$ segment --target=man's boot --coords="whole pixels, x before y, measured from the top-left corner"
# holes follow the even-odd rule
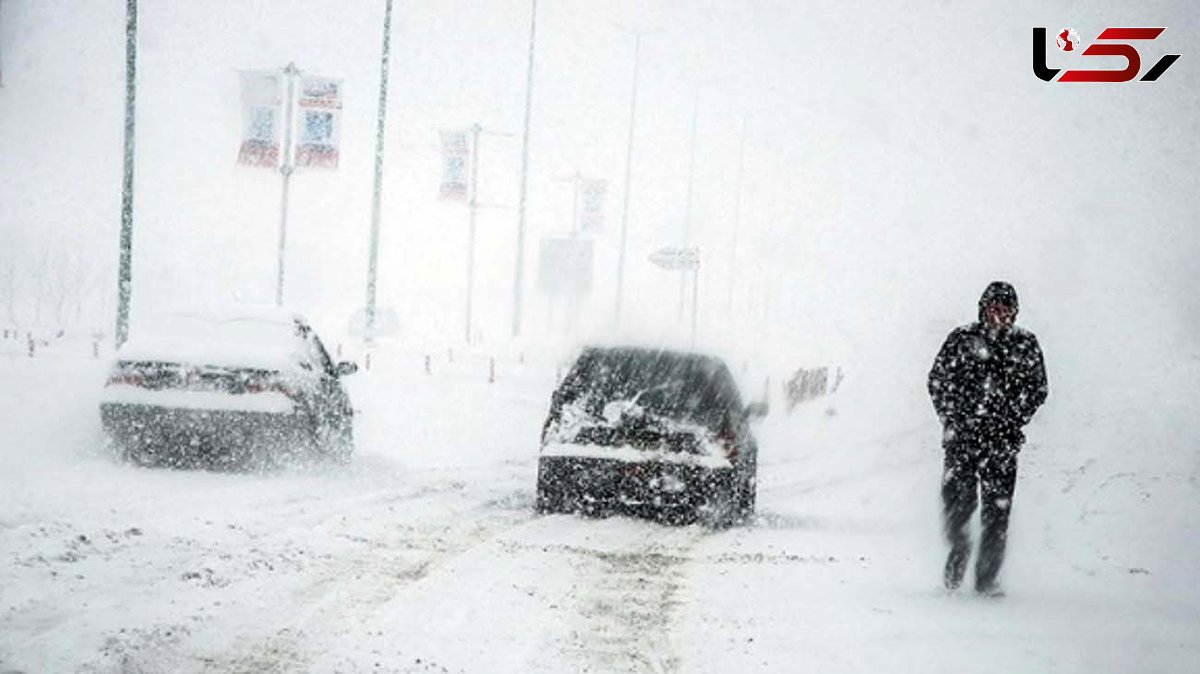
[[[969,558],[970,552],[970,546],[954,546],[948,555],[944,570],[944,584],[947,590],[956,590],[962,583]]]

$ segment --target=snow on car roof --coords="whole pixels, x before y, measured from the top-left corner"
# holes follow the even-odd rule
[[[151,316],[133,326],[130,340],[117,351],[117,358],[123,361],[168,362],[228,367],[280,370],[296,369],[304,359],[303,342],[297,337],[296,324],[304,322],[302,317],[285,309],[252,305],[199,307]]]
[[[306,322],[300,313],[285,307],[248,303],[234,303],[230,304],[215,304],[195,305],[156,314],[155,317],[159,319],[180,317],[219,322],[228,321],[245,320],[291,326],[297,321]]]
[[[612,358],[622,359],[627,358],[637,361],[658,360],[669,362],[692,362],[706,368],[717,369],[723,366],[731,375],[741,391],[746,392],[758,389],[747,385],[755,381],[738,370],[719,352],[701,350],[691,347],[668,345],[652,345],[614,342],[610,343],[599,341],[583,346],[575,358],[589,357]]]

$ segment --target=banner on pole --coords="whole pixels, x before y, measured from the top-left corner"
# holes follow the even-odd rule
[[[604,208],[608,185],[607,180],[593,179],[584,179],[579,182],[580,196],[580,207],[579,222],[581,231],[585,233],[597,233],[603,229],[604,221]]]
[[[541,240],[539,264],[538,286],[541,291],[550,294],[584,296],[589,294],[592,287],[593,265],[593,243],[588,239],[548,237]]]
[[[238,157],[238,163],[256,167],[273,168],[278,167],[281,153],[280,146],[282,87],[283,74],[271,71],[244,71],[239,73],[241,81],[243,116],[243,135]]]
[[[440,130],[440,140],[443,162],[443,170],[439,193],[439,198],[444,200],[466,202],[469,194],[468,173],[470,154],[469,129],[464,129]]]
[[[297,101],[300,128],[295,160],[297,166],[303,167],[336,169],[339,161],[340,137],[340,119],[342,104],[342,80],[312,76],[305,76],[300,79],[300,93]]]

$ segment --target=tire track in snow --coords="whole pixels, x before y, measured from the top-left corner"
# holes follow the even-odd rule
[[[675,528],[615,518],[599,523],[581,521],[574,534],[583,534],[585,541],[542,544],[520,541],[502,541],[502,548],[512,553],[565,556],[580,576],[577,593],[561,598],[571,613],[565,636],[556,637],[549,649],[550,664],[545,671],[604,671],[669,673],[679,671],[682,658],[675,652],[672,636],[676,615],[683,601],[691,549],[709,532],[698,526]],[[616,541],[602,545],[588,544],[590,528],[601,528],[601,536],[622,528]]]
[[[534,517],[531,498],[521,499],[519,493],[497,498],[490,496],[464,509],[452,508],[431,521],[417,521],[390,528],[383,537],[371,538],[338,530],[347,523],[343,518],[322,529],[321,535],[346,538],[358,544],[349,553],[329,559],[300,586],[284,600],[291,608],[286,619],[264,631],[239,638],[229,653],[203,656],[204,671],[273,671],[272,667],[310,660],[310,648],[319,647],[322,639],[334,640],[358,632],[363,632],[376,609],[456,558],[519,527]],[[497,504],[522,504],[521,508],[497,508]],[[354,517],[372,519],[372,514],[359,512]]]
[[[339,491],[322,499],[290,491],[249,511],[224,511],[205,527],[178,536],[152,525],[141,538],[85,550],[88,564],[127,576],[150,572],[146,580],[154,589],[124,597],[109,597],[95,587],[84,593],[91,607],[65,619],[83,625],[100,615],[125,614],[123,623],[96,636],[104,648],[75,655],[77,666],[94,671],[301,671],[311,662],[321,639],[361,625],[373,609],[455,557],[532,518],[532,496],[518,466],[496,465],[483,480],[466,480],[437,471],[401,488]],[[166,592],[174,598],[165,614],[158,599]],[[43,607],[58,614],[61,597]],[[143,558],[152,552],[157,559],[150,567]],[[472,490],[467,484],[485,485]]]

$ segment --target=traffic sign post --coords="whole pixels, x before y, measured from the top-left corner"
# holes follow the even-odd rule
[[[651,254],[650,259],[653,263],[664,269],[683,272],[692,272],[692,305],[691,328],[691,344],[695,345],[698,309],[698,276],[700,265],[700,259],[698,247],[664,247]]]
[[[685,271],[698,269],[700,263],[698,247],[663,247],[650,255],[650,260],[664,269]]]

